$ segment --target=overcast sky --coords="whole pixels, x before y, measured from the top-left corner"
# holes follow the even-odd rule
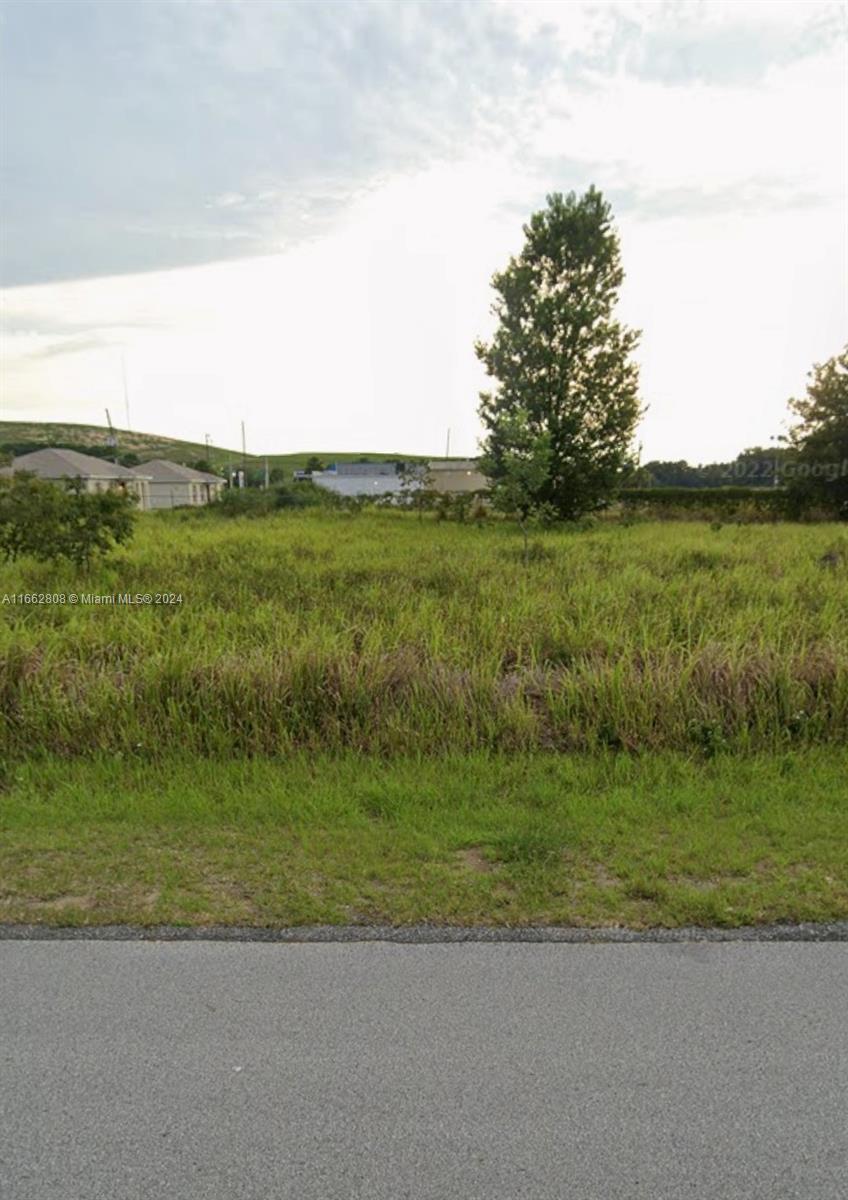
[[[521,226],[550,192],[600,187],[614,205],[626,273],[620,315],[642,331],[643,458],[722,459],[782,431],[788,396],[802,392],[810,365],[833,355],[848,337],[848,83],[845,5],[827,3],[532,3],[392,0],[292,3],[269,0],[3,1],[0,10],[2,58],[2,416],[6,419],[102,423],[107,404],[117,425],[125,425],[124,360],[132,428],[235,447],[244,418],[250,451],[365,450],[442,454],[448,427],[454,454],[476,452],[478,392],[487,385],[472,344],[492,329],[490,278],[522,244]]]

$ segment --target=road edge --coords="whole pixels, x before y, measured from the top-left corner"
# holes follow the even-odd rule
[[[405,926],[375,925],[321,925],[271,928],[239,926],[139,926],[129,925],[55,926],[43,924],[0,924],[0,941],[143,941],[170,942],[193,941],[319,944],[377,942],[406,944],[516,943],[607,944],[708,942],[848,942],[848,919],[826,923],[792,923],[737,927],[701,927],[653,928],[640,930],[622,927],[502,926],[458,926],[425,924]]]

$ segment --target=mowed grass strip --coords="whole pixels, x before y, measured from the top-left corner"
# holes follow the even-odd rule
[[[827,920],[848,917],[848,751],[816,748],[773,756],[717,756],[707,762],[668,752],[647,756],[473,755],[379,761],[357,755],[234,762],[175,757],[153,761],[100,756],[86,760],[42,759],[8,767],[0,797],[0,921],[74,925],[113,923],[284,926],[314,923],[389,923],[625,925],[633,927]]]
[[[213,757],[354,751],[383,757],[453,753],[605,750],[778,751],[795,745],[848,744],[848,536],[838,525],[711,526],[694,522],[558,530],[538,536],[529,568],[522,567],[521,537],[508,522],[457,525],[395,512],[364,514],[309,512],[234,521],[198,511],[142,515],[134,544],[90,572],[24,561],[2,567],[2,591],[91,594],[174,592],[183,595],[180,606],[3,605],[0,614],[0,754],[14,759],[37,751],[72,756],[108,751],[166,756],[178,750]]]

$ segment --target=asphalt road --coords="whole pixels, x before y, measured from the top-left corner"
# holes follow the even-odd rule
[[[399,945],[19,941],[0,942],[0,1196],[9,1200],[238,1200],[355,1200],[544,1200],[828,1198],[844,1200],[848,1175],[848,944],[783,943]]]

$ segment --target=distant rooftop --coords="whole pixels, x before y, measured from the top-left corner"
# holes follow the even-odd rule
[[[396,463],[386,462],[349,463],[332,464],[331,471],[340,476],[395,476],[397,472]]]
[[[458,460],[447,460],[431,460],[429,463],[430,470],[476,471],[478,471],[479,467],[477,461],[472,459]]]
[[[132,469],[133,473],[150,479],[155,483],[181,483],[186,482],[221,483],[222,479],[217,475],[197,470],[182,464],[175,463],[169,460],[155,459],[142,464]]]
[[[131,470],[110,461],[69,449],[44,448],[14,458],[12,466],[14,471],[27,471],[45,479],[80,478],[132,480],[137,477]]]

